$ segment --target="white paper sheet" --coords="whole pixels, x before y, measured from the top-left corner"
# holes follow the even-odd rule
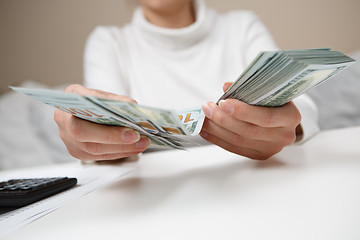
[[[73,163],[69,164],[55,165],[50,167],[2,173],[0,177],[0,181],[3,181],[16,178],[21,178],[56,177],[60,176],[73,177],[77,178],[78,182],[76,186],[70,189],[40,201],[12,211],[4,213],[0,215],[0,238],[25,225],[59,208],[67,203],[80,197],[98,188],[114,181],[124,175],[130,172],[132,168],[127,167],[103,165],[82,165],[79,163]]]

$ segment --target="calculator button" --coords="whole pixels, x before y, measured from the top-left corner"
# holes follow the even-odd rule
[[[0,182],[0,207],[18,207],[26,205],[42,199],[60,192],[70,188],[77,184],[77,178],[58,177],[53,178],[44,178],[22,179],[14,179],[3,182]]]

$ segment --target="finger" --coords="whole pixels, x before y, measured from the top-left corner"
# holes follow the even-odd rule
[[[288,145],[292,144],[295,140],[296,136],[295,131],[295,127],[264,127],[260,126],[241,120],[236,119],[229,114],[222,111],[220,109],[216,104],[210,103],[211,106],[205,105],[203,109],[206,115],[209,115],[207,107],[211,107],[212,109],[211,117],[209,121],[205,121],[203,128],[208,131],[217,136],[223,136],[219,137],[226,141],[231,142],[235,144],[234,142],[238,141],[242,142],[242,139],[262,141],[270,142],[275,142],[278,144]],[[250,145],[245,145],[248,147]]]
[[[133,99],[123,95],[119,95],[112,93],[96,89],[90,89],[78,84],[72,84],[65,88],[65,92],[69,92],[76,93],[80,95],[89,95],[101,98],[103,98],[121,101],[126,102],[131,102],[138,103]]]
[[[132,144],[120,146],[111,145],[95,143],[84,143],[78,142],[66,135],[61,137],[69,153],[76,158],[83,160],[109,160],[118,159],[135,155],[140,153],[144,151],[151,142],[145,137],[138,142],[142,144]]]
[[[233,83],[231,82],[225,82],[223,86],[223,91],[226,92],[230,87]]]
[[[226,150],[236,154],[244,156],[250,158],[260,160],[264,160],[270,157],[266,154],[260,152],[256,150],[243,147],[236,146],[228,142],[226,142],[214,135],[205,131],[201,131],[199,135],[205,139],[205,140],[218,146],[225,149]]]
[[[143,136],[142,136],[139,141],[133,144],[105,144],[90,142],[76,142],[78,148],[87,153],[94,155],[114,154],[121,153],[144,152],[149,145],[150,145],[150,141],[147,137]]]
[[[203,106],[204,112],[209,114],[211,119],[215,117],[218,114],[220,106],[221,111],[226,113],[235,118],[239,120],[245,121],[259,126],[268,127],[273,127],[296,126],[301,122],[301,116],[295,105],[291,102],[281,107],[268,107],[256,106],[250,105],[238,100],[234,99],[228,99],[226,100],[222,100],[219,102],[219,107],[214,103],[208,103]]]
[[[72,138],[79,142],[92,142],[112,144],[129,144],[134,143],[140,140],[140,134],[136,131],[132,129],[124,127],[113,126],[96,124],[85,120],[80,119],[71,115],[67,113],[62,112],[62,113],[57,112],[55,115],[56,121],[62,129],[61,133],[69,135]]]
[[[249,139],[265,141],[273,141],[274,137],[280,134],[284,129],[279,127],[269,128],[261,127],[251,123],[240,120],[234,118],[230,115],[221,111],[217,111],[214,115],[213,113],[211,120],[208,125],[203,126],[213,126],[214,124],[230,131],[234,134],[238,135],[244,138]],[[219,129],[218,134],[224,135],[226,132],[221,132]],[[219,128],[220,127],[214,128],[214,130]]]
[[[107,160],[116,160],[132,156],[136,155],[141,153],[142,151],[129,152],[123,153],[113,153],[97,155],[94,155],[83,151],[78,148],[72,148],[72,146],[69,146],[69,147],[66,145],[68,152],[74,157],[80,160],[85,161],[94,160],[92,161]]]
[[[285,145],[286,139],[280,140],[281,138],[280,136],[276,142],[272,136],[265,136],[266,140],[259,140],[247,137],[240,134],[235,133],[232,131],[217,125],[210,120],[207,121],[205,121],[202,130],[205,131],[214,136],[216,136],[219,141],[225,142],[229,143],[234,146],[256,150],[267,151],[272,151],[271,147],[272,148],[278,145]]]

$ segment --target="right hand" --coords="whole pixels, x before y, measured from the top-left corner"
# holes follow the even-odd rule
[[[144,136],[140,136],[139,132],[126,127],[112,126],[107,126],[98,124],[83,120],[61,110],[55,110],[54,118],[59,128],[59,135],[71,155],[81,160],[114,160],[132,156],[143,152],[150,144],[150,140]],[[81,95],[89,95],[127,102],[136,102],[136,101],[128,97],[99,90],[91,89],[76,84],[68,86],[65,90],[65,92],[72,92]]]

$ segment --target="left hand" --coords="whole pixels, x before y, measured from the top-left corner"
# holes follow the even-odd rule
[[[294,143],[296,138],[296,130],[301,120],[301,116],[297,108],[292,101],[280,107],[266,107],[250,105],[235,99],[227,99],[219,102],[219,106],[214,103],[206,103],[202,108],[206,116],[206,118],[200,135],[206,140],[231,152],[251,158],[260,160],[264,160],[281,151],[287,145]],[[228,83],[223,86],[225,91],[230,85]]]

